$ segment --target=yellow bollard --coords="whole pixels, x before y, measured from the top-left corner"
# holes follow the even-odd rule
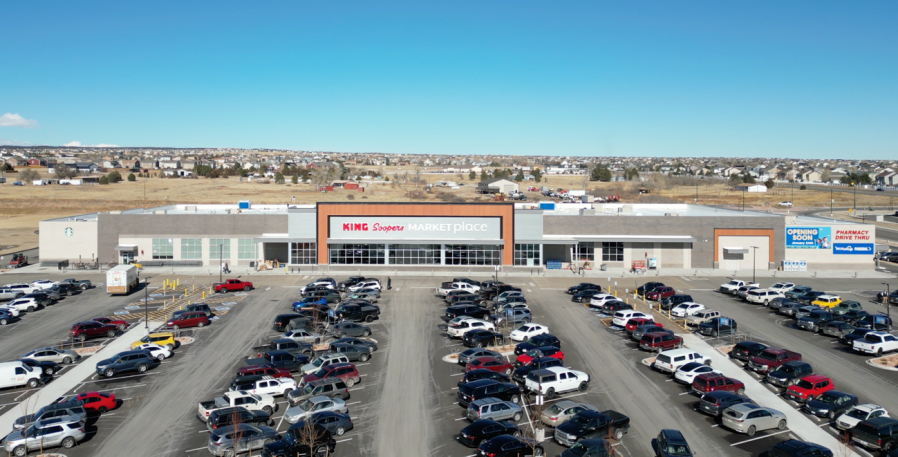
[[[618,295],[616,289],[614,292],[614,295],[617,299]]]
[[[202,299],[205,299],[205,292],[203,289],[202,294]]]
[[[180,282],[180,278],[177,278],[176,280],[176,284],[179,288]]]
[[[188,295],[188,291],[185,287],[184,294],[184,296],[187,297]]]

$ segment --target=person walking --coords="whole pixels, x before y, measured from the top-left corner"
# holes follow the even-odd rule
[[[388,285],[387,289],[390,290],[392,289],[391,284],[391,279],[392,278],[388,277],[387,285]]]
[[[228,274],[232,273],[231,272],[230,268],[229,270],[229,265],[226,263],[224,263],[224,272]]]

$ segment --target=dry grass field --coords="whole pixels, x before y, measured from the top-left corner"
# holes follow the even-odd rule
[[[411,171],[387,168],[386,172],[392,181],[368,184],[364,192],[339,189],[328,193],[317,192],[316,186],[307,183],[291,184],[289,178],[286,184],[263,183],[239,178],[201,179],[140,178],[135,182],[124,181],[108,185],[64,186],[14,186],[7,184],[0,186],[0,253],[37,246],[37,230],[39,220],[87,213],[184,203],[235,203],[240,200],[269,204],[310,203],[321,201],[384,201],[389,202],[412,201],[430,202],[449,201],[492,201],[490,196],[476,194],[476,180],[470,181],[467,175],[420,173],[417,186],[412,182],[397,186],[395,175]],[[647,203],[693,203],[698,191],[698,204],[741,206],[743,195],[719,180],[670,179],[655,176],[645,181],[601,183],[588,181],[586,188],[599,196],[620,195],[622,202]],[[793,200],[791,188],[775,188],[764,194],[745,194],[746,208],[761,210],[774,209],[779,201]],[[523,191],[529,186],[547,186],[551,188],[582,189],[585,183],[582,176],[552,175],[543,178],[542,182],[525,181],[520,184]],[[795,207],[829,206],[829,191],[802,190],[794,190]],[[858,206],[893,204],[887,196],[858,195]],[[425,184],[452,180],[462,185],[457,189],[439,187],[425,192]],[[853,202],[851,194],[835,193],[835,206],[849,206]],[[538,192],[525,192],[531,201],[542,199]],[[649,194],[639,194],[640,188],[649,190]]]

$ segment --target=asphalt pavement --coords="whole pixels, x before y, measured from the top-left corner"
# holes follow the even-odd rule
[[[298,287],[316,278],[308,276],[251,276],[257,289],[242,296],[217,301],[218,315],[210,327],[182,330],[182,336],[193,338],[160,366],[142,375],[123,375],[108,379],[91,376],[78,382],[69,393],[98,390],[116,393],[121,406],[91,421],[89,440],[64,453],[70,457],[122,455],[123,450],[144,455],[193,457],[208,454],[206,426],[196,418],[197,403],[222,394],[252,348],[279,336],[269,328],[275,315],[289,312],[289,306],[299,295]],[[393,290],[382,294],[382,318],[371,325],[379,347],[370,362],[357,364],[363,381],[353,387],[348,404],[355,428],[337,439],[338,456],[413,456],[468,457],[476,452],[457,443],[453,437],[468,423],[456,401],[457,383],[463,368],[442,358],[464,349],[459,340],[447,338],[442,317],[446,305],[433,291],[444,277],[393,277]],[[725,430],[716,420],[693,410],[698,398],[671,378],[640,363],[652,354],[641,351],[621,330],[608,326],[581,304],[573,303],[563,289],[579,282],[580,278],[506,278],[507,282],[522,288],[538,323],[546,324],[562,341],[566,366],[591,374],[589,390],[559,396],[624,413],[632,419],[630,432],[614,447],[625,456],[652,456],[650,441],[663,428],[679,428],[699,455],[744,456],[760,454],[779,441],[798,436],[791,430],[763,432],[752,438]],[[836,386],[898,414],[898,373],[877,369],[866,363],[868,357],[854,354],[828,338],[794,328],[791,321],[776,315],[761,306],[747,305],[715,291],[722,278],[654,277],[737,320],[750,339],[800,352],[819,372],[832,377]],[[127,316],[138,326],[141,309],[134,308],[143,295],[108,296],[102,286],[63,300],[0,330],[0,349],[7,360],[36,347],[59,344],[75,322],[101,316]],[[797,282],[860,301],[868,311],[883,310],[869,299],[884,286],[876,279],[803,279]],[[0,391],[0,414],[22,406],[30,396],[34,404],[53,400],[39,397],[41,389],[8,389]],[[54,275],[4,275],[0,283],[31,281]],[[548,455],[557,455],[564,449],[552,440],[550,428],[544,445]],[[277,396],[281,408],[274,415],[279,432],[289,425],[282,419],[286,404]],[[528,416],[518,425],[530,428],[534,405],[527,405]],[[835,433],[824,420],[812,419],[830,434]],[[729,344],[726,340],[705,340],[713,346]],[[97,275],[85,277],[102,284],[103,279]],[[763,278],[764,285],[784,278]],[[161,283],[161,277],[152,279],[151,286]],[[79,363],[96,363],[88,356]]]

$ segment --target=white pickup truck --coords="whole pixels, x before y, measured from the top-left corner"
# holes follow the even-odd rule
[[[285,395],[297,388],[296,381],[292,378],[287,377],[281,378],[275,378],[271,376],[265,376],[260,379],[257,379],[252,382],[252,388],[243,390],[253,394],[274,396]],[[230,389],[231,392],[239,391],[239,387],[232,385]]]
[[[863,338],[853,341],[853,350],[859,352],[873,354],[880,356],[885,352],[889,352],[898,350],[898,337],[889,333],[888,332],[868,332]]]
[[[738,280],[732,280],[727,283],[721,285],[719,289],[721,293],[727,293],[725,294],[735,295],[739,288],[745,286],[749,286],[760,287],[758,283],[754,283],[746,281]]]
[[[584,392],[587,390],[590,378],[587,373],[562,367],[551,367],[543,369],[535,370],[527,374],[525,382],[525,388],[534,393],[542,393],[549,399],[553,398],[556,394],[578,390]]]
[[[443,283],[438,289],[438,293],[441,297],[445,297],[450,291],[457,290],[463,290],[468,291],[474,293],[480,291],[480,286],[470,284],[463,282],[450,282],[448,283]]]
[[[450,337],[463,338],[466,333],[472,330],[488,330],[495,331],[495,326],[493,323],[474,318],[470,318],[448,325],[447,332]]]
[[[273,397],[268,395],[261,395],[249,393],[245,391],[238,391],[234,392],[227,392],[222,397],[217,397],[213,400],[200,402],[198,406],[198,417],[201,421],[205,422],[213,411],[223,408],[241,406],[249,410],[260,410],[264,411],[270,415],[277,410],[277,405]]]

